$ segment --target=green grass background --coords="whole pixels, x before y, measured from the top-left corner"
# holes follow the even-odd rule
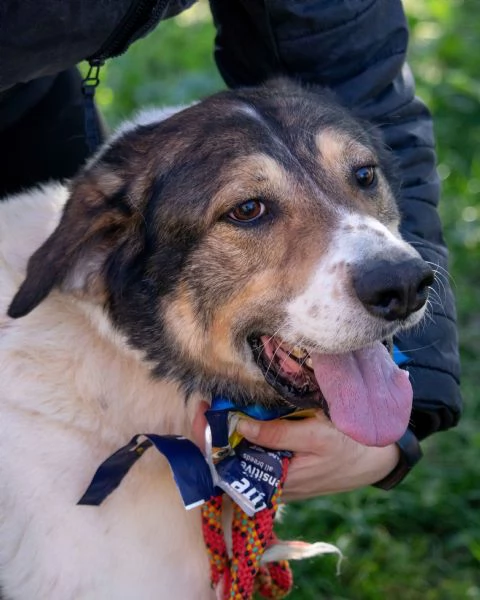
[[[283,537],[330,541],[337,544],[346,556],[340,577],[335,574],[335,559],[328,557],[296,563],[294,569],[297,586],[292,596],[295,600],[331,599],[336,600],[435,600],[480,599],[480,369],[477,356],[480,352],[480,61],[480,0],[405,0],[411,27],[410,61],[416,76],[418,93],[428,104],[434,114],[438,145],[439,169],[443,182],[442,216],[451,253],[451,275],[458,305],[463,370],[464,416],[460,426],[450,432],[435,436],[424,444],[425,458],[404,483],[389,494],[372,488],[291,505],[280,532]],[[127,54],[109,63],[103,73],[98,99],[107,120],[112,126],[142,106],[186,103],[224,87],[212,60],[213,30],[208,7],[202,3],[179,17],[161,24],[153,34],[133,46]]]

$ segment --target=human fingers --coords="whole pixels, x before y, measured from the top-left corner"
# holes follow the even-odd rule
[[[325,444],[324,439],[333,427],[323,415],[318,415],[314,417],[298,420],[257,421],[248,419],[240,419],[236,430],[253,443],[272,449],[292,451],[296,453],[305,453],[321,451]]]
[[[395,467],[399,459],[399,449],[395,443],[385,447],[370,447],[364,446],[344,436],[341,442],[321,453],[296,455],[292,459],[289,469],[284,492],[285,502],[322,495],[343,492],[370,485],[384,478]]]

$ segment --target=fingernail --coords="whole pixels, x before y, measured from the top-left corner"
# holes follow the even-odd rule
[[[259,435],[260,431],[260,424],[254,421],[245,419],[240,419],[237,425],[237,431],[242,435],[250,439],[255,438]]]

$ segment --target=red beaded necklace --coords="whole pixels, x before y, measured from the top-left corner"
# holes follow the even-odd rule
[[[262,510],[250,518],[238,505],[234,504],[232,526],[232,557],[227,552],[222,522],[222,495],[214,496],[202,506],[202,525],[204,538],[210,562],[212,587],[217,591],[218,600],[251,600],[255,592],[268,599],[283,599],[291,590],[293,582],[292,574],[287,560],[261,564],[261,559],[266,549],[275,543],[276,539],[273,529],[275,515],[277,511],[290,459],[286,456],[282,460],[283,473],[271,503],[271,507]]]

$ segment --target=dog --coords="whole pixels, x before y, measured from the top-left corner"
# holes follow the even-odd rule
[[[393,364],[385,342],[400,329],[416,326],[423,317],[433,272],[399,234],[398,184],[392,159],[377,130],[342,108],[330,91],[304,88],[285,80],[276,80],[257,88],[224,91],[165,118],[155,110],[126,126],[68,184],[50,183],[8,199],[0,205],[0,585],[7,600],[53,600],[159,598],[212,599],[208,563],[197,509],[185,512],[165,458],[148,451],[101,507],[76,506],[100,463],[139,432],[190,436],[202,401],[219,392],[238,403],[322,408],[337,428],[363,444],[388,445],[399,438],[407,426],[412,403],[408,377]]]

